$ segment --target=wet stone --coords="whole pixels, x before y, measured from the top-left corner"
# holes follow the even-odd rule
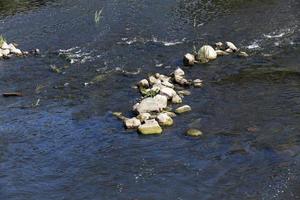
[[[189,105],[185,105],[183,106],[182,106],[176,109],[175,112],[176,114],[180,114],[184,113],[189,112],[191,111],[191,107]]]
[[[165,87],[161,89],[160,92],[161,95],[165,95],[168,99],[172,99],[172,96],[173,98],[176,94],[176,91],[171,88]]]
[[[155,135],[160,134],[162,133],[162,129],[159,124],[155,119],[151,119],[153,120],[146,120],[144,124],[140,125],[138,128],[139,133],[141,133],[143,135]]]
[[[162,85],[170,88],[174,88],[174,85],[171,83],[167,81],[163,81],[162,84]]]
[[[229,53],[225,51],[221,50],[216,50],[217,55],[220,56],[224,56],[229,55]]]
[[[149,79],[149,83],[152,85],[156,84],[160,84],[161,82],[161,81],[153,76],[150,76]]]
[[[203,135],[202,131],[201,131],[197,129],[189,129],[188,131],[187,129],[186,135],[193,137],[199,137]]]
[[[185,74],[185,73],[181,68],[177,68],[174,72],[174,76],[184,76]]]
[[[195,64],[195,56],[189,53],[188,53],[186,54],[185,54],[183,58],[183,62],[185,66],[191,66]]]
[[[145,88],[149,88],[149,83],[147,79],[142,79],[144,80],[139,81],[138,86],[141,87]]]
[[[173,118],[177,116],[174,112],[168,111],[164,111],[166,112],[162,112],[168,115],[169,117]]]
[[[161,95],[157,95],[154,97],[149,97],[144,99],[139,103],[134,106],[133,110],[138,112],[139,113],[160,112],[158,111],[160,111],[167,107],[167,102],[168,100],[166,96]]]
[[[246,52],[242,51],[241,50],[238,54],[239,57],[249,57],[249,56]]]
[[[187,90],[180,90],[182,91],[178,91],[177,93],[182,96],[187,96],[191,95],[191,92]]]
[[[234,51],[234,52],[238,50],[238,48],[231,42],[226,42],[227,47],[233,51]]]
[[[114,112],[111,114],[121,120],[125,120],[127,118],[123,116],[122,112]]]
[[[157,120],[161,126],[172,126],[173,124],[173,120],[168,114],[164,113],[160,113],[157,117]]]
[[[137,118],[138,119],[142,122],[143,122],[151,118],[151,114],[147,113],[142,113],[138,115]]]
[[[229,54],[229,53],[233,53],[233,50],[229,48],[224,51]]]
[[[203,81],[200,79],[195,79],[193,82],[194,87],[195,87],[199,88],[203,86]]]
[[[198,60],[203,63],[206,63],[217,58],[217,54],[215,50],[213,49],[214,48],[208,45],[203,45],[205,46],[202,46],[200,50],[198,52],[197,56],[197,60]]]
[[[134,117],[134,118],[129,119],[125,119],[124,122],[127,129],[134,129],[138,128],[141,124],[140,120]]]
[[[172,103],[175,104],[181,104],[182,102],[182,98],[178,95],[177,94],[173,96],[172,99]]]

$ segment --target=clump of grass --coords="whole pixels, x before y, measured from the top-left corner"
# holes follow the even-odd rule
[[[0,46],[2,46],[5,41],[6,43],[6,40],[3,35],[0,35]]]
[[[102,18],[101,13],[102,15],[103,8],[100,10],[95,12],[94,20],[97,25],[99,23],[101,18]]]

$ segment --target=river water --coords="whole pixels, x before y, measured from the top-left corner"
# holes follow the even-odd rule
[[[41,49],[41,55],[0,61],[0,92],[21,91],[25,96],[18,98],[0,98],[0,200],[6,200],[93,200],[104,199],[145,200],[170,199],[174,200],[207,199],[300,199],[300,33],[299,0],[231,0],[163,0],[54,0],[50,1],[24,0],[2,0],[0,4],[0,32],[10,41],[18,43],[21,49]],[[207,64],[183,68],[189,78],[202,78],[206,86],[201,89],[190,89],[192,95],[183,100],[194,109],[191,113],[175,118],[175,125],[165,130],[163,135],[154,137],[142,137],[134,131],[127,131],[111,113],[120,110],[130,117],[131,107],[140,95],[132,87],[137,81],[152,73],[168,73],[182,65],[182,55],[202,45],[219,41],[231,41],[250,54],[249,58],[243,59],[233,56],[223,57]],[[200,128],[205,136],[199,139],[186,137],[184,133],[189,128]],[[50,69],[51,64],[61,68],[62,74],[53,73]],[[95,12],[102,9],[99,24],[94,21]],[[60,51],[72,58],[67,60],[58,55]]]

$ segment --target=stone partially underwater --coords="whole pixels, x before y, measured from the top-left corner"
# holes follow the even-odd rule
[[[182,104],[184,96],[192,94],[187,90],[177,91],[176,86],[185,87],[195,86],[193,87],[198,88],[203,87],[203,81],[200,79],[190,80],[185,77],[185,72],[180,68],[178,68],[173,72],[169,76],[157,73],[154,75],[150,75],[147,79],[143,79],[138,82],[137,86],[142,96],[140,100],[133,106],[133,111],[136,115],[136,117],[128,118],[119,113],[115,114],[119,119],[123,120],[124,124],[127,129],[137,129],[140,134],[147,135],[153,135],[160,134],[164,131],[162,127],[172,126],[174,124],[173,117],[192,111],[192,108],[188,105],[178,106],[173,110],[170,106],[171,104],[175,105]],[[209,45],[203,45],[195,55],[188,53],[184,55],[183,61],[184,65],[191,66],[197,63],[206,63],[215,59],[219,56],[223,56],[235,53],[241,57],[247,57],[248,54],[239,50],[232,42],[226,42],[224,45],[221,41],[215,44],[215,48]],[[200,130],[192,129],[186,133],[186,135],[195,137],[202,136],[202,132]]]

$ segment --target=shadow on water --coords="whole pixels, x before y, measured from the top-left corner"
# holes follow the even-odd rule
[[[268,66],[270,67],[254,67],[250,68],[242,69],[237,73],[235,74],[227,75],[226,77],[222,78],[219,77],[217,81],[214,81],[215,83],[220,84],[232,83],[236,83],[244,81],[264,80],[267,81],[282,81],[283,79],[295,77],[293,78],[299,78],[300,76],[300,69],[295,69],[283,67]]]
[[[7,15],[11,15],[19,12],[23,12],[31,10],[36,9],[41,6],[45,6],[47,3],[52,2],[54,2],[50,0],[1,0],[0,3],[0,15],[4,16]]]

